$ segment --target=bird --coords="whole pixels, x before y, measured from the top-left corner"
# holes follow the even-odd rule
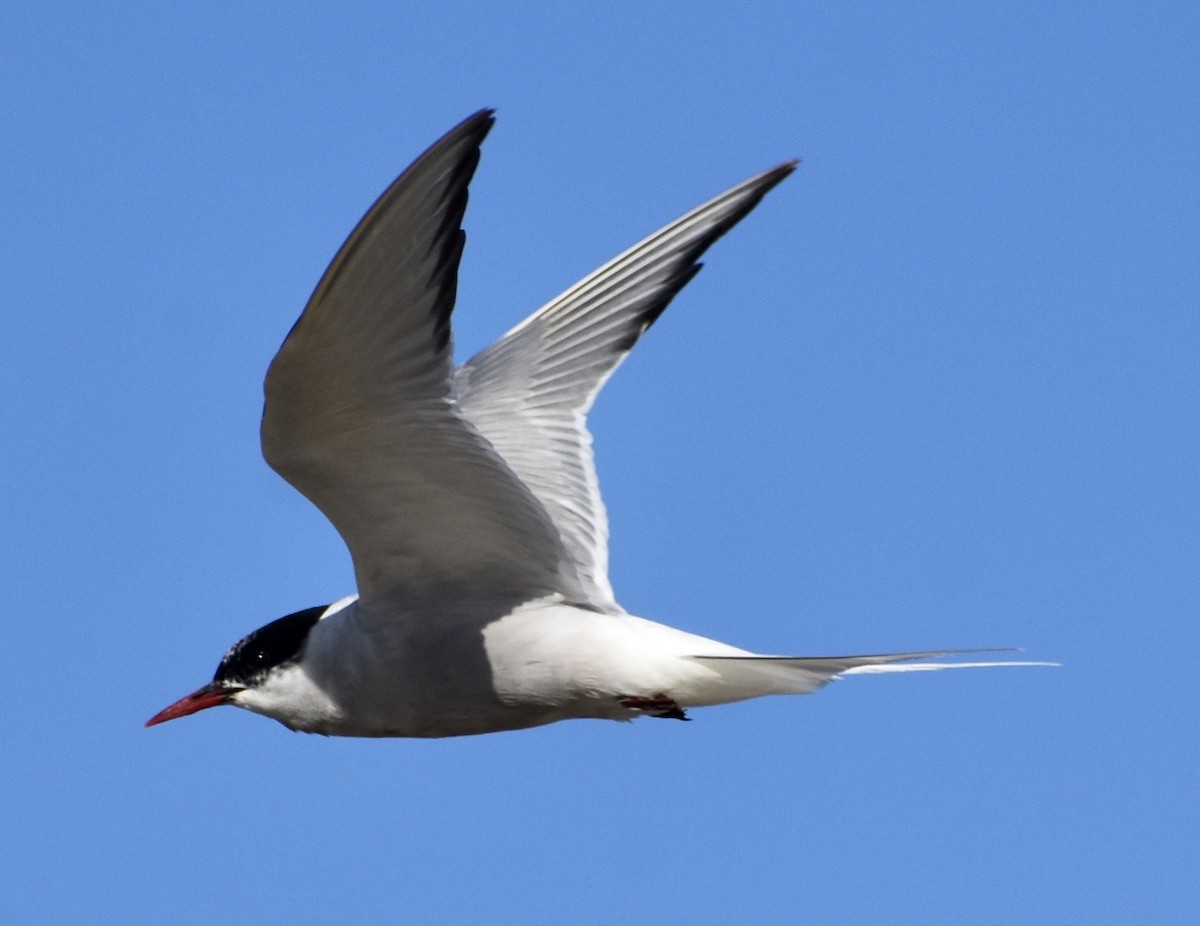
[[[352,554],[357,594],[279,618],[244,637],[223,655],[212,681],[151,717],[146,727],[226,704],[272,718],[294,731],[354,737],[446,737],[522,729],[575,718],[689,720],[689,710],[769,695],[811,693],[837,678],[859,674],[1034,663],[1009,660],[926,662],[916,660],[993,650],[951,650],[819,657],[762,655],[631,614],[618,604],[608,577],[608,529],[586,417],[599,391],[640,338],[702,266],[698,258],[797,168],[794,159],[757,174],[707,201],[625,251],[562,293],[461,366],[454,366],[451,328],[469,189],[495,114],[487,108],[468,117],[428,148],[376,200],[337,252],[265,375],[261,443],[266,463],[325,514]]]

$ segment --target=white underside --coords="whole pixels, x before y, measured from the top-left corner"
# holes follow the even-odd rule
[[[317,624],[301,668],[277,676],[267,685],[239,696],[238,705],[273,717],[295,729],[334,735],[439,737],[516,729],[572,718],[633,719],[647,712],[622,705],[623,698],[667,698],[684,710],[770,695],[810,693],[842,675],[1039,664],[1026,662],[903,663],[945,653],[914,653],[821,657],[786,657],[761,655],[628,614],[605,614],[552,601],[532,602],[486,622],[469,613],[441,614],[436,621],[411,617],[378,622],[351,600]]]

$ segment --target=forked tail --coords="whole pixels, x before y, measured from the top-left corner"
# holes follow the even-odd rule
[[[715,673],[720,678],[712,680],[715,684],[698,686],[697,699],[684,702],[689,706],[722,703],[773,694],[804,694],[814,692],[835,678],[858,674],[930,671],[963,668],[1032,666],[1058,666],[1053,662],[1002,660],[990,661],[942,662],[912,663],[913,660],[984,653],[1007,652],[1012,650],[978,649],[825,657],[791,657],[746,655],[698,656],[690,657]]]

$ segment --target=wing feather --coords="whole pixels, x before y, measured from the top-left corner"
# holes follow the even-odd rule
[[[454,396],[450,321],[465,236],[461,229],[469,183],[479,159],[479,146],[494,122],[490,111],[481,111],[463,122],[426,151],[383,193],[343,244],[271,365],[266,378],[261,444],[268,463],[330,518],[350,549],[363,602],[436,597],[441,602],[499,595],[580,594],[573,567],[543,505],[461,413]]]
[[[600,388],[644,333],[701,266],[697,261],[706,249],[756,206],[765,194],[794,170],[797,162],[788,162],[751,178],[708,201],[633,246],[567,290],[462,366],[456,373],[457,394],[463,412],[543,504],[555,524],[590,600],[604,609],[619,611],[608,577],[608,521],[599,488],[586,416]]]

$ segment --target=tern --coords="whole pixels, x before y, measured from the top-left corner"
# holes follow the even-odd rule
[[[639,339],[701,267],[698,258],[797,166],[792,160],[752,177],[690,211],[591,273],[457,369],[453,365],[451,328],[468,190],[494,113],[484,109],[465,120],[430,147],[384,191],[341,246],[265,376],[261,442],[266,462],[328,517],[350,549],[358,594],[279,618],[246,636],[225,653],[211,682],[150,718],[147,727],[225,703],[265,715],[296,731],[359,737],[444,737],[528,728],[570,718],[687,718],[687,710],[769,695],[811,693],[835,678],[857,674],[1033,663],[911,661],[977,650],[810,657],[762,655],[629,614],[616,601],[608,576],[608,527],[585,418],[598,392]]]

